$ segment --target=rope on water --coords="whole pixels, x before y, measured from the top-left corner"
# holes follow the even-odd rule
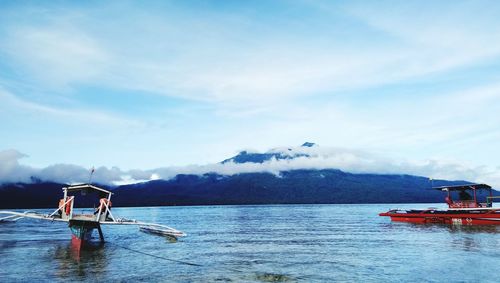
[[[152,257],[169,261],[192,266],[197,266],[202,267],[203,265],[195,263],[179,260],[167,258],[162,256],[152,254],[148,253],[138,250],[130,248],[120,245],[113,243],[108,242],[106,243],[107,245],[111,244],[118,247],[137,253]]]
[[[177,263],[191,266],[204,267],[204,265],[196,263],[185,261],[173,259],[153,254],[134,249],[117,244],[113,243],[107,242],[107,245],[111,244],[117,247],[119,247],[129,251],[148,256],[155,258],[164,260]],[[283,276],[284,275],[268,274],[261,274],[261,276],[267,276],[273,278],[272,282],[279,281],[283,281],[281,280]],[[239,269],[231,268],[232,267],[223,266],[222,268],[226,270],[241,273],[245,273],[245,272]],[[295,275],[293,279],[304,279],[306,278],[296,276]],[[284,277],[285,281],[290,281],[285,277]],[[275,281],[275,277],[279,279]],[[269,280],[265,280],[263,281],[267,281]]]

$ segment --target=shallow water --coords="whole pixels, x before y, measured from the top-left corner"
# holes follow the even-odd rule
[[[0,281],[93,281],[212,282],[317,282],[321,281],[352,282],[378,281],[391,282],[497,282],[500,263],[500,227],[474,227],[439,225],[419,225],[404,223],[393,223],[386,217],[379,217],[378,213],[395,207],[402,208],[437,206],[441,205],[418,204],[384,205],[292,205],[117,208],[112,209],[115,216],[165,224],[186,232],[188,236],[175,242],[165,238],[139,232],[137,227],[104,226],[103,231],[107,242],[101,249],[78,252],[71,248],[69,228],[64,223],[29,220],[0,224]]]

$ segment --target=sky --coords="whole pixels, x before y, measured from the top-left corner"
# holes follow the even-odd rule
[[[251,1],[0,1],[0,181],[24,180],[32,173],[55,179],[82,175],[94,165],[111,182],[165,178],[177,172],[200,172],[217,169],[226,172],[278,170],[303,166],[310,168],[336,167],[355,172],[418,174],[435,178],[451,178],[490,183],[500,189],[500,17],[500,2],[493,1]],[[322,150],[313,163],[266,164],[264,169],[221,169],[217,163],[247,149],[261,153],[280,147],[295,147],[307,141],[319,144]]]

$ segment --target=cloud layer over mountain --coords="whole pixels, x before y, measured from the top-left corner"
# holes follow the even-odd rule
[[[499,189],[500,185],[500,168],[478,167],[472,167],[456,162],[446,162],[433,160],[417,161],[399,161],[388,159],[363,151],[341,148],[313,146],[309,147],[300,146],[288,148],[276,148],[269,150],[266,154],[279,154],[284,159],[273,157],[260,163],[252,162],[238,163],[231,159],[223,163],[174,167],[167,167],[145,170],[138,169],[132,170],[122,170],[117,167],[97,167],[92,177],[93,182],[115,185],[142,182],[157,179],[170,179],[179,174],[187,174],[202,175],[206,173],[216,173],[222,175],[231,175],[245,173],[267,172],[277,175],[284,171],[303,169],[317,170],[322,169],[339,169],[346,172],[355,173],[396,174],[407,174],[421,176],[428,176],[436,179],[463,180],[488,183]],[[0,151],[0,183],[19,182],[32,182],[36,180],[70,183],[88,182],[91,169],[71,164],[56,164],[42,168],[37,168],[23,164],[19,161],[28,156],[13,149]]]

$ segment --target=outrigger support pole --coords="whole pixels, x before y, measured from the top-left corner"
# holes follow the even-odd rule
[[[97,231],[98,229],[99,236],[101,243],[104,243],[105,242],[104,237],[100,224],[97,225]]]

